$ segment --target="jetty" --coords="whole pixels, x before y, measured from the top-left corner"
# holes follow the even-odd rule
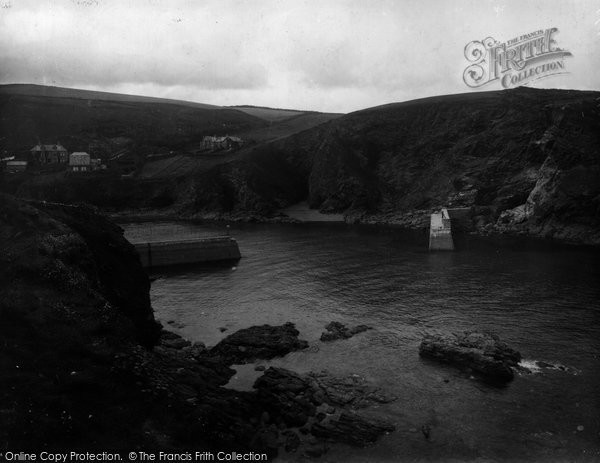
[[[451,219],[448,210],[442,207],[441,211],[432,213],[430,221],[429,246],[429,251],[438,251],[445,250],[450,251],[454,250],[454,243],[452,235]]]
[[[139,254],[142,266],[147,268],[220,261],[237,260],[241,258],[241,256],[237,242],[234,238],[227,236],[192,238],[172,240],[154,241],[141,241],[132,243]]]

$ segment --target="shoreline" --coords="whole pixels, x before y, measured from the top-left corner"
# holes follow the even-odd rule
[[[268,224],[343,225],[398,229],[409,231],[425,233],[429,228],[429,222],[430,210],[422,210],[412,211],[402,214],[380,214],[368,215],[358,212],[352,212],[343,214],[344,221],[330,220],[319,220],[303,221],[283,214],[267,216],[259,214],[241,214],[202,213],[188,214],[176,213],[172,211],[149,210],[143,212],[131,210],[117,212],[100,210],[117,224],[127,224],[171,221],[176,222],[188,222],[196,224]],[[531,233],[524,229],[507,227],[502,225],[489,223],[484,226],[468,228],[453,232],[457,236],[472,236],[495,239],[505,238],[530,241],[536,243],[562,247],[575,247],[594,250],[600,249],[600,239],[588,240],[548,236],[538,233]]]

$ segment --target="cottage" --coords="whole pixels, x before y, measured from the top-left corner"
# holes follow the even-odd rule
[[[49,164],[53,163],[66,164],[68,161],[68,152],[61,144],[47,145],[38,144],[31,149],[32,159],[39,164]]]
[[[202,148],[206,150],[229,150],[236,149],[240,148],[243,144],[243,140],[241,138],[233,136],[229,136],[204,136],[202,143]]]
[[[91,170],[91,158],[89,154],[85,152],[72,152],[69,157],[69,171],[76,172],[86,172]]]
[[[6,171],[6,172],[11,173],[24,172],[27,168],[27,161],[12,160],[6,161],[5,167]]]

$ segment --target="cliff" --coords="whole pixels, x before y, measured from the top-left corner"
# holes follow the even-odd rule
[[[249,430],[243,424],[253,406],[250,400],[240,409],[235,393],[218,387],[227,381],[232,372],[223,362],[207,360],[201,364],[184,355],[160,347],[168,336],[155,321],[149,299],[149,281],[132,246],[123,238],[121,229],[86,206],[77,207],[23,202],[5,195],[0,195],[0,332],[3,342],[0,351],[0,399],[4,405],[0,419],[0,450],[80,449],[85,450],[181,448],[187,445],[244,449],[250,446]],[[188,399],[203,396],[201,407]]]
[[[232,334],[211,350],[164,330],[155,321],[149,299],[149,281],[132,246],[123,238],[122,230],[89,207],[21,201],[7,195],[0,195],[0,369],[0,402],[0,451],[80,450],[87,451],[171,450],[261,452],[273,457],[281,450],[318,455],[326,451],[326,440],[348,441],[354,445],[367,445],[393,429],[393,425],[373,421],[341,405],[325,402],[327,389],[335,398],[337,380],[318,389],[309,377],[284,370],[270,368],[267,380],[255,384],[256,391],[244,392],[223,388],[235,372],[230,365],[275,357],[308,347],[292,324],[250,327]],[[354,393],[362,405],[363,399],[365,385],[361,383]],[[303,384],[304,394],[299,394],[298,383]],[[331,410],[324,421],[324,409]]]
[[[250,206],[236,195],[242,190],[235,185],[245,185],[243,198],[255,193],[261,213],[276,211],[281,203],[291,203],[304,194],[311,206],[325,212],[344,212],[349,221],[398,224],[426,228],[425,217],[438,206],[471,208],[472,228],[484,233],[515,233],[579,243],[600,244],[600,93],[575,91],[519,88],[515,90],[444,96],[382,106],[353,113],[262,148],[257,148],[245,161],[252,169],[239,169],[230,185],[232,201],[229,211],[242,210]],[[274,194],[247,188],[249,179],[256,185],[269,184],[287,172],[294,172],[296,189],[278,188]],[[281,165],[258,178],[255,166],[270,166]],[[194,205],[210,209],[197,195]],[[229,178],[214,172],[213,178]]]

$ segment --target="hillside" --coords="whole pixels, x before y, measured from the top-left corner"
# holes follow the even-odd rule
[[[143,103],[151,103],[172,104],[194,108],[207,109],[220,109],[220,106],[199,103],[182,100],[178,100],[145,96],[123,94],[97,91],[69,88],[29,84],[8,84],[4,85],[0,85],[0,95],[4,94],[11,95],[36,96],[59,98],[109,101],[116,102]]]
[[[443,206],[471,208],[472,228],[484,233],[495,232],[519,233],[581,243],[600,244],[600,116],[598,106],[600,93],[576,91],[518,88],[513,90],[442,96],[370,108],[332,119],[288,136],[275,137],[266,143],[254,143],[239,151],[216,157],[191,157],[183,155],[147,163],[137,179],[127,181],[97,182],[92,190],[81,178],[31,179],[10,182],[10,190],[24,196],[42,198],[79,199],[115,209],[164,208],[174,215],[245,220],[277,216],[282,208],[303,201],[324,212],[344,213],[347,221],[426,227],[428,214],[434,209]],[[246,130],[265,134],[270,128],[266,120],[264,125]],[[311,116],[307,113],[278,122],[283,124]]]
[[[245,130],[261,128],[267,125],[265,121],[236,110],[196,108],[175,104],[117,101],[0,93],[0,151],[6,150],[10,152],[28,150],[40,140],[44,142],[60,142],[70,151],[82,150],[88,151],[91,143],[96,146],[97,155],[110,155],[126,146],[137,147],[150,153],[158,149],[181,149],[190,144],[200,142],[205,134],[236,133]]]
[[[252,203],[261,205],[271,212],[276,211],[282,203],[292,203],[304,195],[311,207],[330,212],[344,212],[350,221],[425,225],[423,217],[438,206],[471,207],[474,228],[484,232],[521,233],[575,242],[600,244],[600,116],[598,106],[600,92],[589,92],[519,88],[515,90],[444,96],[388,105],[355,112],[262,148],[258,147],[245,161],[247,165],[269,166],[275,162],[285,165],[278,171],[293,172],[301,188],[294,191],[280,189],[269,199],[250,187],[274,182],[274,174],[258,178],[258,169],[236,169],[235,181],[229,181],[231,191],[240,192],[232,207],[233,211],[246,209],[251,192],[258,193]],[[206,193],[193,199],[194,207],[210,209],[215,202],[203,203]],[[233,176],[233,166],[228,173],[218,175],[224,180]]]
[[[238,105],[234,106],[230,106],[230,108],[242,111],[246,113],[268,121],[277,121],[285,119],[305,113],[306,111],[265,107],[246,105]]]

